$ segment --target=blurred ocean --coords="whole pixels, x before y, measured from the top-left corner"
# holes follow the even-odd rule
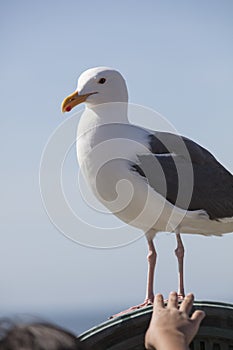
[[[93,310],[93,312],[89,311],[88,312],[64,313],[58,313],[50,314],[47,318],[48,321],[56,324],[64,328],[69,330],[74,333],[74,334],[79,335],[89,329],[96,326],[101,323],[106,322],[111,315],[115,313],[115,311],[110,312],[109,310],[104,311],[102,310]]]
[[[44,310],[33,312],[28,313],[18,312],[15,313],[11,312],[6,312],[0,311],[0,320],[7,320],[11,321],[16,324],[20,323],[41,322],[46,322],[50,323],[55,324],[70,331],[76,335],[79,335],[89,329],[96,326],[101,323],[106,322],[110,316],[122,310],[122,308],[117,308],[115,307],[111,309],[97,309],[93,310],[89,309],[87,311],[83,310],[64,311],[58,310]]]

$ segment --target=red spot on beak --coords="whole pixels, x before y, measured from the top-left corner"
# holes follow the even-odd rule
[[[66,109],[67,112],[71,111],[72,108],[69,106],[67,106]]]

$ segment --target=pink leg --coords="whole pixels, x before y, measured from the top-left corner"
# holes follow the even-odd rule
[[[180,230],[176,230],[177,248],[175,249],[175,253],[177,257],[178,261],[179,280],[178,283],[178,295],[182,298],[184,298],[185,294],[184,289],[184,272],[183,268],[184,252],[184,248],[181,237],[179,231]]]
[[[154,298],[153,286],[154,280],[154,273],[157,255],[153,242],[153,239],[149,238],[147,238],[148,244],[148,253],[147,257],[148,263],[147,284],[146,293],[146,297],[145,301],[141,304],[134,306],[133,306],[126,310],[112,316],[110,317],[112,318],[123,315],[124,314],[147,306],[153,304]]]
[[[147,282],[146,297],[145,302],[148,304],[152,304],[154,300],[153,284],[154,282],[154,273],[157,255],[152,239],[148,239],[148,254],[147,258],[148,262],[148,267]]]

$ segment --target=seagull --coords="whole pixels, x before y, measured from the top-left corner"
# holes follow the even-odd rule
[[[146,293],[145,302],[133,307],[127,311],[143,307],[153,303],[154,297],[154,276],[157,254],[153,240],[158,232],[172,232],[176,235],[177,245],[175,252],[178,263],[178,293],[181,298],[185,296],[183,263],[184,257],[184,247],[180,233],[192,234],[213,235],[220,236],[225,233],[233,232],[233,175],[223,167],[209,151],[190,139],[177,134],[163,131],[153,131],[130,123],[128,116],[128,93],[126,83],[123,77],[117,70],[106,67],[98,67],[89,69],[82,73],[78,80],[77,90],[62,101],[62,112],[70,112],[73,108],[83,102],[86,106],[79,122],[77,133],[77,157],[82,172],[93,193],[106,208],[124,222],[143,231],[148,243],[148,267]]]

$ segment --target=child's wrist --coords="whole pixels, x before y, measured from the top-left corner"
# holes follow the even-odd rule
[[[156,337],[156,350],[188,350],[189,348],[185,338],[184,334],[178,331],[173,331],[175,332],[169,331],[167,329],[167,331],[160,334],[158,335],[160,336]]]

